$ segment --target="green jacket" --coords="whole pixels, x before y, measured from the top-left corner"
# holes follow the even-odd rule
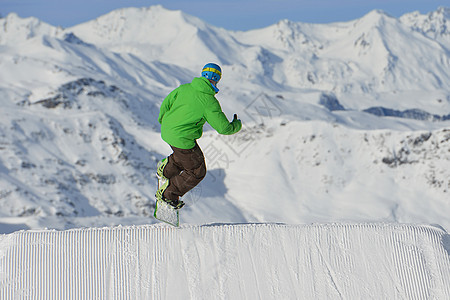
[[[218,133],[228,135],[236,133],[241,129],[242,125],[240,120],[234,120],[230,123],[222,110],[218,101],[215,97],[215,92],[211,84],[208,79],[201,77],[192,79],[194,80],[190,83],[182,85],[174,90],[166,97],[162,103],[158,120],[161,125],[161,135],[162,139],[172,146],[183,149],[192,149],[196,144],[196,140],[202,136],[203,130],[203,125],[207,121]]]

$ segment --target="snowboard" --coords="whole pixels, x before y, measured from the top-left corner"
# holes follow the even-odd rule
[[[179,210],[175,208],[166,202],[162,200],[158,200],[155,195],[156,203],[154,213],[154,217],[158,220],[166,223],[176,227],[179,227]],[[164,183],[164,179],[157,175],[157,191],[161,185]]]

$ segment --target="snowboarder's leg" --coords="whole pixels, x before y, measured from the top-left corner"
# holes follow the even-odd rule
[[[173,154],[159,162],[157,168],[157,172],[158,176],[167,178],[168,179],[180,174],[183,169],[182,166],[176,163]]]
[[[168,186],[163,194],[165,198],[175,201],[177,200],[190,190],[200,183],[200,181],[206,176],[206,166],[204,156],[199,146],[197,145],[191,149],[180,149],[172,146],[173,152],[169,159],[169,161],[164,170],[164,174],[170,181]]]
[[[155,195],[157,199],[166,202],[172,206],[177,209],[183,207],[184,203],[181,201],[172,201],[164,197],[163,194],[167,188],[169,184],[169,176],[173,178],[173,175],[167,175],[168,170],[173,172],[173,169],[176,168],[176,174],[178,174],[182,171],[179,167],[175,167],[169,164],[169,157],[167,157],[158,162],[157,166],[158,188]],[[168,163],[169,167],[167,168]]]

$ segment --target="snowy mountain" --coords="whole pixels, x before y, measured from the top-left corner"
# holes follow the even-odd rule
[[[450,8],[440,7],[437,11],[431,12],[426,15],[423,15],[417,12],[406,14],[400,18],[401,22],[413,29],[428,36],[429,38],[434,39],[441,43],[448,49],[449,44],[450,28]]]
[[[426,15],[411,13],[396,19],[380,11],[373,11],[360,19],[345,23],[307,24],[283,20],[269,27],[245,32],[234,32],[212,26],[182,12],[153,6],[117,10],[89,22],[65,29],[53,27],[34,18],[23,19],[12,13],[0,21],[0,94],[2,105],[0,123],[0,230],[6,232],[22,228],[65,228],[122,224],[146,224],[155,222],[151,217],[154,203],[156,162],[170,153],[170,149],[160,138],[157,117],[162,99],[174,88],[198,75],[204,63],[212,61],[222,64],[224,75],[217,98],[228,117],[237,112],[245,124],[242,133],[228,137],[220,136],[208,128],[200,142],[206,157],[209,171],[204,181],[185,198],[188,203],[182,212],[181,222],[193,224],[212,222],[273,222],[290,223],[351,221],[356,222],[377,222],[381,221],[435,223],[449,229],[450,149],[450,36],[448,32],[449,13],[446,7]]]

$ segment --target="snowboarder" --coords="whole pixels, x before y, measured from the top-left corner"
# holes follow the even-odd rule
[[[219,91],[217,85],[222,76],[221,69],[217,64],[209,63],[202,68],[201,77],[194,78],[191,83],[181,85],[170,93],[162,103],[158,120],[161,125],[161,137],[172,149],[174,153],[157,163],[157,175],[163,181],[156,193],[156,198],[166,202],[178,210],[185,204],[179,198],[196,186],[206,175],[206,168],[204,156],[196,141],[202,136],[204,123],[208,122],[219,134],[231,135],[240,131],[242,124],[235,113],[231,123],[224,114],[218,101],[215,96]]]

